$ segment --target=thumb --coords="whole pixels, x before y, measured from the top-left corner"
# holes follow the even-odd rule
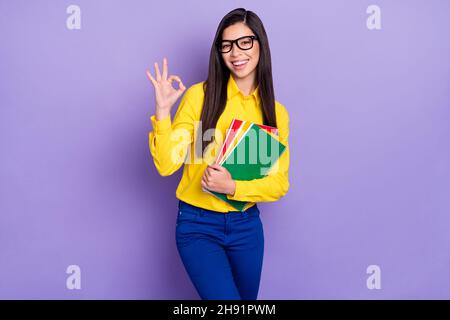
[[[216,163],[213,164],[209,166],[214,169],[219,171],[223,171],[224,167]]]

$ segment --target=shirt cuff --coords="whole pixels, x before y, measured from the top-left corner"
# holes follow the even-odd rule
[[[158,120],[156,119],[156,115],[152,115],[150,119],[154,130],[156,134],[163,133],[169,131],[170,131],[172,125],[171,122],[171,114],[169,113],[165,118]]]
[[[242,185],[240,180],[235,180],[235,191],[234,195],[226,194],[228,195],[226,195],[229,200],[235,200],[240,201],[239,199],[242,193],[241,188],[242,190]]]

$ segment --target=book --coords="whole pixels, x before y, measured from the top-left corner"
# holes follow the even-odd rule
[[[278,129],[275,127],[258,124],[238,119],[233,119],[231,123],[224,141],[216,159],[215,163],[225,167],[230,173],[234,180],[251,180],[265,177],[278,160],[287,147],[278,140]],[[203,187],[203,191],[209,193],[226,202],[239,211],[244,211],[250,203],[242,201],[228,199],[226,194],[208,190]]]

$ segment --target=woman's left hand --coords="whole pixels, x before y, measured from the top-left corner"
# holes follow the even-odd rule
[[[228,170],[222,166],[217,164],[209,165],[208,166],[205,171],[201,183],[202,187],[207,189],[211,191],[233,195],[234,195],[235,191],[235,182],[232,178]]]

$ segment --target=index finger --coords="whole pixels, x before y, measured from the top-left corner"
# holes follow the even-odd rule
[[[161,80],[161,76],[158,63],[156,61],[154,64],[155,68],[155,72],[157,81],[160,81]]]

